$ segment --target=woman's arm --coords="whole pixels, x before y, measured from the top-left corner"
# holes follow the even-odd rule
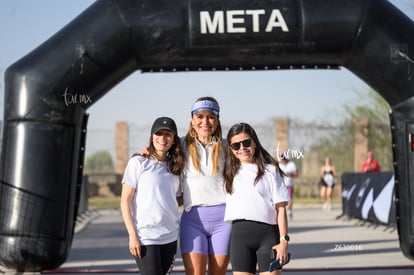
[[[141,258],[141,247],[138,236],[136,232],[134,223],[133,218],[133,211],[131,207],[131,201],[136,190],[127,184],[123,184],[122,187],[120,207],[123,220],[129,236],[129,249],[131,254],[136,257]]]
[[[280,202],[282,203],[277,203],[275,207],[276,207],[278,222],[279,231],[280,237],[282,237],[288,235],[288,226],[286,210],[287,202]],[[288,258],[288,241],[284,240],[281,240],[279,244],[273,247],[272,247],[277,253],[277,257],[279,260],[281,264],[287,263],[286,262]]]

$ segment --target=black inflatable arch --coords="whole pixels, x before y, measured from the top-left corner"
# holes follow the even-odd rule
[[[90,104],[66,104],[64,95],[81,93],[96,101],[133,71],[154,72],[170,71],[263,69],[274,70],[288,68],[329,68],[346,67],[380,93],[392,107],[391,119],[397,199],[398,227],[401,250],[405,256],[414,259],[414,119],[414,23],[387,0],[241,0],[237,1],[209,0],[172,1],[168,0],[108,0],[98,1],[50,39],[7,69],[5,76],[5,116],[1,162],[0,209],[0,264],[21,271],[32,271],[55,268],[66,260],[72,241],[81,179],[87,116],[85,112]]]

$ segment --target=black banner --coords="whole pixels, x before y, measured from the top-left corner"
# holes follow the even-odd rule
[[[342,176],[342,196],[343,214],[351,217],[369,221],[375,223],[390,225],[396,223],[396,218],[394,178],[394,174],[391,172],[373,172],[369,173],[344,173]]]

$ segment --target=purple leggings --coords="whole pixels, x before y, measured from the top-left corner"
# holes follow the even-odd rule
[[[224,222],[225,204],[213,206],[193,206],[189,212],[184,211],[181,218],[180,235],[180,245],[182,254],[191,252],[209,255],[213,254],[218,255],[229,255],[229,248],[231,228],[231,224]]]

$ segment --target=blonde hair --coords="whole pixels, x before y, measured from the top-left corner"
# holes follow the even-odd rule
[[[222,150],[222,130],[220,121],[219,116],[217,116],[218,124],[216,129],[211,137],[213,142],[212,147],[212,151],[211,155],[213,166],[212,173],[214,176],[218,174],[219,170],[220,157]],[[200,164],[200,159],[196,145],[197,133],[192,126],[192,123],[190,122],[188,131],[185,140],[186,146],[189,154],[193,163],[195,170],[199,172],[201,171]],[[206,100],[214,102],[218,105],[218,103],[216,99],[212,97],[199,97],[195,102]]]

